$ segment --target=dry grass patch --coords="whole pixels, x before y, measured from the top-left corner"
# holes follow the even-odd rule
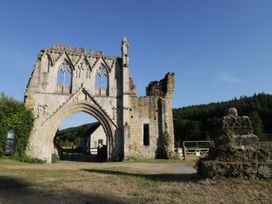
[[[180,170],[184,167],[193,166],[194,162],[173,161],[145,162],[101,163],[89,163],[63,162],[51,165],[45,164],[24,164],[13,161],[0,160],[0,203],[41,203],[270,203],[272,196],[270,192],[272,191],[272,182],[259,180],[253,181],[233,179],[201,180],[194,174],[185,173],[176,169]]]

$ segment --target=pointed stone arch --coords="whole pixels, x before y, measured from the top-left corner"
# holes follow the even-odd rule
[[[108,64],[103,58],[104,57],[100,57],[97,61],[93,66],[92,68],[94,71],[95,72],[98,68],[102,66],[106,69],[108,74],[110,74],[111,70],[109,65]]]
[[[48,148],[52,150],[55,147],[51,146],[53,145],[53,141],[58,128],[59,128],[60,124],[67,118],[72,115],[79,112],[84,112],[96,118],[101,124],[103,128],[107,138],[107,160],[111,160],[113,155],[113,132],[115,128],[111,123],[111,122],[107,117],[107,115],[96,106],[92,103],[87,101],[81,101],[77,102],[74,102],[70,104],[68,104],[64,106],[51,118],[49,124],[47,124],[51,127],[49,132],[47,133],[49,141],[48,145],[52,145]]]
[[[63,52],[56,62],[54,63],[52,68],[55,70],[64,62],[66,61],[70,65],[72,70],[76,70],[75,69],[74,65],[70,58],[66,53],[67,52]]]

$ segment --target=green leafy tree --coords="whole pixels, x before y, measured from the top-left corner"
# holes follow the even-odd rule
[[[263,134],[263,127],[262,120],[258,113],[259,112],[254,111],[253,112],[249,114],[250,119],[254,130],[254,134],[259,135],[257,136],[262,136]]]

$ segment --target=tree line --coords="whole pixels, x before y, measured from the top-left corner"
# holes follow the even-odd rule
[[[90,136],[100,125],[100,123],[98,122],[93,122],[95,123],[90,123],[82,125],[75,127],[66,128],[61,130],[58,130],[55,136],[54,142],[62,147],[69,147],[76,146],[74,147],[80,146],[80,138],[86,137],[90,137]]]
[[[197,105],[180,108],[173,109],[174,130],[175,134],[175,139],[176,145],[181,144],[182,141],[187,140],[209,140],[214,138],[214,122],[219,119],[223,117],[226,113],[227,109],[231,107],[235,107],[238,111],[238,115],[246,115],[250,117],[254,130],[254,134],[264,137],[270,137],[272,132],[272,95],[263,93],[259,94],[255,94],[249,97],[243,96],[239,98],[240,99],[235,98],[229,101],[223,102],[212,103],[204,105]]]

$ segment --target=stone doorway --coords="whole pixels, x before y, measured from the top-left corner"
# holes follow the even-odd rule
[[[80,99],[76,102],[71,101],[71,102],[64,105],[51,117],[43,123],[37,124],[35,125],[40,127],[33,130],[35,137],[32,137],[30,141],[33,148],[35,145],[39,145],[43,148],[35,148],[32,150],[32,154],[38,154],[43,156],[43,158],[50,162],[51,160],[52,154],[56,153],[56,149],[54,143],[56,134],[60,126],[65,119],[68,118],[74,114],[79,112],[83,112],[93,116],[98,120],[106,135],[106,156],[105,160],[111,160],[115,153],[118,147],[115,143],[113,146],[114,139],[114,134],[117,134],[116,127],[110,121],[104,113],[104,112],[99,109],[100,108],[88,100],[80,100],[81,98],[84,99],[86,97],[83,90],[79,92],[78,99]],[[36,123],[39,121],[35,121]]]

